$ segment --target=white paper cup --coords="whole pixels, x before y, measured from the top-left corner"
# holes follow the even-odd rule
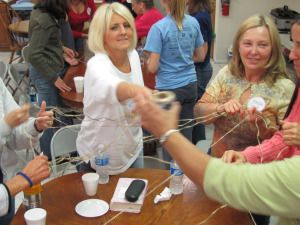
[[[87,173],[82,176],[82,179],[85,191],[87,195],[92,196],[96,195],[98,186],[99,179],[99,175],[96,173]]]
[[[84,77],[82,76],[77,76],[73,78],[74,80],[75,88],[77,93],[81,93],[83,92],[84,84]]]
[[[27,210],[24,215],[25,220],[27,225],[45,225],[46,223],[46,217],[47,213],[46,210],[45,210],[41,208],[32,208],[34,209]]]

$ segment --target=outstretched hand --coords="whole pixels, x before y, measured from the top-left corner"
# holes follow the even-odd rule
[[[39,131],[41,131],[50,127],[53,125],[53,119],[54,121],[53,112],[51,111],[46,111],[46,103],[44,100],[41,105],[40,109],[37,115],[37,117],[35,121],[36,126]]]
[[[30,105],[28,104],[26,104],[17,109],[12,111],[5,115],[4,119],[7,124],[12,128],[14,128],[18,126],[24,122],[29,118],[29,111]]]
[[[136,107],[134,111],[140,114],[143,127],[145,128],[152,133],[157,137],[158,137],[162,136],[165,132],[171,129],[176,129],[177,127],[178,121],[178,117],[180,110],[180,105],[176,102],[172,103],[172,105],[171,109],[167,110],[162,109],[162,108],[150,99],[148,99],[141,95],[137,95],[134,99],[136,103]]]

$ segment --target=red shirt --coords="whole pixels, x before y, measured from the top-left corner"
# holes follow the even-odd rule
[[[247,147],[242,153],[246,158],[247,162],[253,163],[268,162],[276,160],[280,160],[284,158],[289,158],[295,155],[300,155],[300,149],[296,147],[286,145],[283,139],[282,131],[277,131],[270,139],[266,140],[260,145]],[[285,120],[289,122],[296,122],[300,124],[300,87],[298,90],[298,96],[295,102],[289,115]]]
[[[139,39],[147,36],[148,33],[152,25],[164,17],[160,11],[153,7],[142,15],[137,16],[135,20],[135,24],[137,32],[137,35]]]
[[[83,33],[84,23],[84,22],[89,21],[91,20],[96,10],[96,6],[95,5],[94,0],[86,0],[85,6],[83,12],[81,13],[77,13],[75,12],[71,9],[70,8],[68,14],[68,18],[73,34],[74,38],[81,38]]]

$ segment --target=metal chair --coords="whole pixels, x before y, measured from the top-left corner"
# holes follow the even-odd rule
[[[27,64],[25,63],[16,63],[14,64],[10,64],[9,66],[8,73],[8,77],[5,83],[7,87],[10,91],[13,96],[16,97],[17,90],[18,92],[19,90],[20,94],[27,94],[27,90],[29,86],[29,69]]]
[[[77,125],[71,125],[60,128],[52,137],[50,146],[52,159],[52,170],[55,177],[57,176],[57,168],[56,157],[62,156],[65,155],[69,156],[70,153],[78,151],[77,150],[76,145],[76,141],[78,134],[80,130],[80,124],[75,124]]]
[[[0,61],[0,77],[3,81],[5,84],[5,79],[6,81],[8,74],[7,76],[8,70],[8,65],[2,61]]]

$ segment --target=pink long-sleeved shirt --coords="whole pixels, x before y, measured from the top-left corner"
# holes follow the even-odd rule
[[[263,141],[261,145],[247,147],[242,153],[246,158],[247,161],[251,163],[255,163],[268,162],[276,160],[280,160],[284,158],[289,158],[295,155],[300,155],[300,149],[293,146],[289,146],[284,142],[283,137],[282,131],[277,131],[270,139]],[[289,122],[296,122],[300,124],[300,87],[298,90],[298,96],[295,102],[289,115],[285,120]]]

